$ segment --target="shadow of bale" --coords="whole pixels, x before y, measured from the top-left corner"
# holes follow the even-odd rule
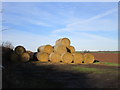
[[[64,70],[56,68],[58,66],[54,65],[50,64],[51,65],[44,64],[36,65],[35,63],[31,63],[30,62],[26,63],[20,63],[12,65],[8,69],[4,70],[3,69],[2,77],[3,75],[2,83],[3,81],[2,87],[5,88],[88,88],[86,87],[90,88],[89,84],[87,83],[87,79],[88,79],[84,73],[68,71],[69,70]],[[67,67],[67,65],[63,65],[62,67]]]
[[[94,60],[93,64],[94,63],[101,62],[98,60]]]

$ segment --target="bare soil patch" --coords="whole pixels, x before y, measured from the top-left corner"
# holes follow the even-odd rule
[[[94,55],[95,59],[96,60],[104,62],[119,63],[120,64],[119,58],[120,54],[120,53],[89,53],[93,55]]]

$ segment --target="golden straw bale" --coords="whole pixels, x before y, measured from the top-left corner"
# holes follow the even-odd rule
[[[25,51],[26,53],[26,49],[22,46],[18,46],[15,48],[15,52],[19,55],[22,55]]]
[[[62,54],[61,56],[61,60],[63,63],[67,63],[68,64],[72,63],[73,59],[73,58],[72,54],[67,52],[67,53]]]
[[[25,52],[25,54],[24,52],[21,56],[20,54],[20,61],[22,62],[26,62],[30,60],[30,55],[29,54]]]
[[[67,52],[67,50],[65,46],[61,45],[56,45],[58,46],[54,46],[54,52],[57,53],[62,54]]]
[[[48,62],[49,58],[49,54],[44,52],[38,52],[36,55],[37,59],[42,62]]]
[[[59,62],[61,61],[61,57],[59,53],[54,53],[54,52],[50,54],[49,57],[49,58],[51,62],[56,62],[54,63]]]
[[[74,53],[72,54],[74,59],[75,60],[73,60],[75,64],[82,64],[82,63],[84,60],[84,55],[83,55],[80,53]]]
[[[62,45],[68,47],[66,46],[70,46],[70,40],[67,38],[62,38],[58,40],[57,40],[55,44],[58,45]]]
[[[19,56],[20,55],[16,54],[16,52],[12,52],[10,58],[12,62],[18,62],[19,60]]]
[[[33,52],[28,50],[29,51],[25,51],[30,55],[30,58],[32,61],[34,53]]]
[[[75,48],[72,46],[68,46],[67,49],[67,51],[71,53],[75,53]]]
[[[44,52],[49,54],[53,52],[53,47],[50,45],[43,45],[45,46],[41,46],[38,48],[38,52]]]
[[[94,56],[91,54],[87,53],[83,56],[85,57],[84,63],[89,64],[89,63],[93,63],[94,61]]]

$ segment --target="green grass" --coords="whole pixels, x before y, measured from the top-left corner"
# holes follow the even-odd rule
[[[120,64],[113,63],[107,62],[95,62],[97,63],[93,63],[96,64],[100,65],[113,66],[120,66]]]
[[[75,66],[77,67],[73,67],[72,69],[79,72],[88,73],[93,73],[100,74],[105,73],[105,70],[95,68],[91,68],[85,67]]]

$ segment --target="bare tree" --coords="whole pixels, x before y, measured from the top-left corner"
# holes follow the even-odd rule
[[[12,49],[15,47],[11,44],[13,43],[11,43],[7,41],[8,42],[2,42],[2,47],[4,47]]]

